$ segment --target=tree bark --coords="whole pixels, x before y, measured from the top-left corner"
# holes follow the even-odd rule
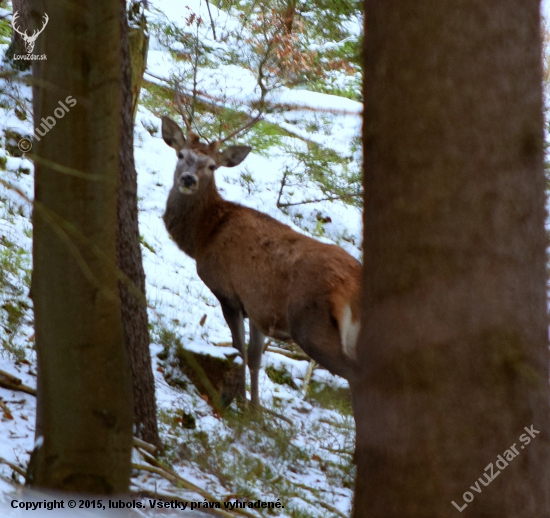
[[[121,98],[121,50],[120,3],[107,0],[68,0],[64,2],[34,0],[32,16],[39,18],[46,12],[50,20],[46,30],[37,41],[37,54],[47,54],[47,60],[34,62],[34,114],[36,137],[33,151],[35,155],[35,188],[32,297],[34,302],[38,373],[37,443],[28,472],[27,482],[36,487],[101,494],[121,493],[128,490],[132,441],[132,406],[130,373],[124,345],[116,263],[117,195],[118,188]],[[41,124],[44,120],[52,126],[47,132]]]
[[[146,44],[140,45],[132,57],[129,45],[127,14],[125,8],[125,0],[121,0],[122,64],[123,75],[122,84],[121,138],[120,147],[120,183],[118,201],[117,250],[117,265],[134,287],[133,291],[126,281],[119,284],[125,341],[132,371],[135,433],[140,438],[152,444],[160,445],[157,421],[154,378],[151,365],[147,311],[145,295],[145,274],[143,269],[138,222],[137,177],[134,160],[133,139],[133,117],[139,95],[139,87],[145,67]],[[136,295],[135,288],[140,292],[141,298]],[[142,40],[134,36],[137,41]]]
[[[545,255],[545,192],[538,0],[451,0],[443,2],[399,0],[394,2],[365,1],[364,166],[364,284],[362,326],[359,353],[365,371],[353,394],[357,427],[357,473],[354,518],[390,518],[460,516],[485,517],[550,517],[548,360]],[[520,455],[508,455],[508,464],[488,486],[477,481],[493,467],[495,475],[499,470],[497,460],[514,445]],[[541,432],[528,437],[525,427]],[[528,446],[519,438],[531,438]]]
[[[23,32],[27,31],[28,35],[32,34],[30,14],[31,10],[29,0],[12,0],[13,14],[18,13],[17,27]],[[6,57],[13,59],[15,55],[26,54],[25,43],[21,35],[13,29],[10,45],[6,51]],[[23,60],[13,60],[13,67],[20,70],[29,70],[32,61]]]

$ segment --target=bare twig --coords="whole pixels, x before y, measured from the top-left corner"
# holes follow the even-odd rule
[[[191,122],[187,116],[183,107],[180,100],[181,94],[179,83],[176,82],[174,90],[175,92],[175,99],[177,103],[178,109],[182,117],[188,133],[192,132]]]
[[[195,53],[193,65],[193,93],[191,109],[191,120],[194,121],[195,117],[196,100],[198,95],[197,84],[197,77],[199,65],[198,63],[199,59],[199,22],[197,22],[197,25],[195,41]]]
[[[278,208],[294,206],[315,203],[325,201],[331,201],[344,200],[348,198],[360,197],[362,195],[359,193],[353,193],[349,194],[335,196],[330,196],[322,198],[300,201],[302,202],[288,202],[282,203],[278,200],[276,204]]]
[[[213,38],[215,41],[217,40],[216,35],[215,26],[211,11],[210,7],[210,3],[209,0],[206,0],[206,3],[209,16],[211,24],[211,26],[213,34]]]
[[[289,170],[285,169],[282,179],[276,203],[277,207],[279,207],[281,197],[283,193],[283,190],[286,184],[286,180],[289,174]]]
[[[193,109],[192,107],[191,119],[186,115],[185,110],[180,101],[183,96],[178,82],[176,82],[175,87],[175,98],[178,106],[178,110],[183,118],[187,131],[188,135],[193,132],[192,128],[192,124],[194,121],[194,111],[196,100],[195,90],[192,96],[186,95],[191,98]],[[195,124],[196,129],[196,133],[202,138],[206,140],[202,133],[198,129]]]
[[[22,81],[22,79],[18,71],[10,70],[3,70],[1,71],[0,72],[0,79],[14,78],[17,80]]]
[[[327,113],[335,115],[348,116],[361,116],[361,112],[335,108],[325,108],[301,105],[289,102],[275,102],[264,99],[263,103],[266,108],[269,108],[269,113],[275,112],[292,111],[303,111],[319,113]],[[201,90],[197,90],[197,100],[209,106],[213,109],[229,109],[224,103],[224,99],[210,94]],[[173,81],[167,78],[155,74],[149,71],[145,71],[147,75],[158,80],[166,83],[166,88],[172,88]],[[316,143],[305,138],[285,128],[281,128],[285,131],[292,135],[309,142]],[[193,95],[182,90],[181,95],[192,100]],[[252,104],[262,107],[262,101],[256,101]],[[159,86],[156,82],[154,85]]]
[[[262,118],[263,112],[260,112],[256,117],[252,118],[246,123],[242,126],[228,135],[224,138],[219,140],[220,145],[221,144],[229,140],[239,134],[245,132],[255,124]]]
[[[316,360],[311,360],[306,371],[306,373],[304,379],[304,383],[302,387],[302,391],[304,395],[306,395],[308,390],[309,384],[314,370],[317,365],[318,364],[314,361]]]
[[[202,91],[197,97],[198,101],[203,104],[209,107],[212,111],[216,111],[227,108],[226,106],[219,103],[223,102],[221,100],[217,100],[212,96],[210,96]],[[157,79],[168,84],[164,87],[167,89],[173,89],[173,81],[164,77],[156,75],[148,71],[144,72],[153,78]],[[187,92],[180,90],[180,96],[189,100],[192,102],[193,100],[193,95]],[[148,84],[154,84],[157,86],[160,86],[147,80],[143,80]]]

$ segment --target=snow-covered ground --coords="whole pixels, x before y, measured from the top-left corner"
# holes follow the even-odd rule
[[[168,460],[180,476],[219,497],[282,500],[285,508],[276,510],[281,516],[321,516],[348,515],[351,505],[354,472],[351,461],[354,439],[353,421],[349,413],[328,408],[305,396],[300,389],[309,363],[268,351],[264,356],[260,384],[261,404],[289,418],[293,426],[275,417],[246,425],[220,419],[190,385],[186,391],[167,384],[162,371],[168,367],[156,357],[165,349],[167,335],[191,349],[209,350],[232,339],[216,299],[197,276],[194,261],[183,254],[169,238],[161,220],[177,157],[161,138],[159,112],[142,104],[138,110],[135,129],[135,154],[138,173],[139,217],[153,340],[151,349],[162,438],[168,446]],[[337,243],[360,260],[361,210],[339,201],[325,201],[292,207],[284,213],[276,206],[284,170],[301,167],[284,146],[308,150],[305,140],[284,136],[282,146],[274,146],[266,153],[251,153],[239,167],[216,171],[216,182],[224,197],[267,213],[301,232],[317,233],[316,238]],[[346,153],[360,129],[361,103],[332,95],[282,88],[270,94],[269,101],[288,106],[288,111],[267,115],[266,120],[327,148]],[[11,263],[16,255],[20,263],[9,275],[18,297],[32,303],[20,293],[27,291],[31,244],[28,200],[32,199],[32,162],[7,155],[5,145],[0,151],[8,159],[0,177],[0,251]],[[0,423],[0,458],[25,468],[34,443],[35,397],[24,393],[0,388],[0,397],[6,408]],[[254,76],[239,66],[226,65],[200,72],[211,96],[234,106],[256,96]],[[36,387],[35,361],[31,310],[25,307],[16,332],[9,337],[12,345],[22,351],[18,362],[12,353],[0,352],[0,369],[19,377],[25,385]],[[191,10],[208,19],[205,1],[153,0],[149,20],[184,25]],[[177,75],[179,64],[156,38],[151,39],[146,80],[159,84]],[[134,472],[133,490],[174,494],[188,500],[203,501],[199,494],[175,488],[172,483],[148,472]],[[289,202],[323,198],[321,189],[307,178],[291,187],[282,199]],[[0,108],[0,131],[10,128],[22,134],[31,134],[32,122],[16,116],[12,105]],[[23,482],[10,466],[0,462],[0,499],[9,503],[15,496],[13,482]],[[311,378],[320,387],[345,388],[347,383],[318,367]],[[304,123],[321,113],[327,125],[316,131],[306,131]],[[287,373],[293,385],[273,382],[264,368]],[[211,5],[212,15],[230,29],[237,21]],[[181,428],[178,418],[185,414],[194,416],[196,429]],[[30,108],[31,89],[16,84],[17,93]],[[318,233],[318,214],[331,217]],[[7,339],[7,329],[0,328],[0,339]],[[209,455],[212,461],[200,462]],[[135,462],[142,463],[137,452]]]

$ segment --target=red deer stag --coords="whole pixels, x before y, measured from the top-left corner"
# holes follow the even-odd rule
[[[163,218],[168,231],[180,249],[196,261],[197,273],[220,302],[224,317],[232,334],[233,345],[243,356],[243,377],[248,363],[251,377],[251,400],[253,405],[259,405],[258,378],[265,335],[281,340],[292,339],[312,358],[331,372],[351,380],[356,372],[355,349],[359,329],[361,264],[340,247],[323,243],[301,234],[263,213],[222,198],[216,187],[214,172],[218,167],[233,167],[241,163],[252,149],[247,146],[230,146],[221,151],[219,146],[238,132],[222,140],[204,144],[193,131],[181,108],[187,129],[187,139],[176,122],[167,117],[162,117],[162,138],[176,151],[177,157],[174,179]],[[247,354],[245,343],[244,317],[249,317],[250,341]]]

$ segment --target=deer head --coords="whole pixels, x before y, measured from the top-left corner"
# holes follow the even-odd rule
[[[18,20],[19,14],[17,10],[12,17],[12,26],[15,32],[17,32],[23,39],[25,43],[25,47],[28,54],[32,53],[34,49],[35,42],[41,32],[43,32],[49,20],[48,14],[44,14],[43,21],[43,27],[39,30],[35,30],[31,36],[27,34],[26,30],[23,32],[17,28],[16,23],[17,18]]]
[[[188,128],[187,139],[177,123],[168,117],[162,117],[162,136],[165,142],[176,151],[178,158],[174,176],[174,183],[182,194],[194,194],[202,191],[210,184],[215,170],[219,167],[233,167],[238,165],[244,160],[251,150],[250,146],[229,146],[220,152],[220,145],[225,141],[214,141],[208,144],[200,141],[200,138]]]

